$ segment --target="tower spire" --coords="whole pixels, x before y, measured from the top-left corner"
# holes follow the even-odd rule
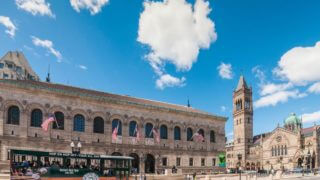
[[[191,107],[189,99],[189,96],[187,102],[187,107]]]

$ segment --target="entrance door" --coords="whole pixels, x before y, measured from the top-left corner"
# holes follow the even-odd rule
[[[133,173],[139,173],[139,156],[137,154],[133,153],[132,152],[129,156],[135,159],[132,160],[132,167]]]
[[[145,173],[155,173],[155,159],[153,155],[149,154],[147,154],[145,161]]]

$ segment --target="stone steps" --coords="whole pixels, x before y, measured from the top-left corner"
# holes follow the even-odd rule
[[[10,173],[0,173],[0,180],[10,180]]]

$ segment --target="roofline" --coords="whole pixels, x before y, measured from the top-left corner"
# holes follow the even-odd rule
[[[115,104],[125,105],[129,105],[147,109],[159,110],[168,112],[172,112],[181,113],[187,115],[198,116],[222,121],[226,122],[228,119],[227,117],[219,116],[203,112],[204,113],[198,112],[194,112],[183,110],[173,108],[169,107],[165,107],[160,105],[155,105],[138,102],[122,99],[94,94],[94,92],[103,93],[106,95],[110,94],[111,95],[115,95],[125,97],[127,97],[122,95],[108,93],[108,94],[104,92],[86,89],[70,86],[68,86],[60,84],[52,84],[54,85],[58,85],[67,87],[72,88],[76,91],[72,91],[68,89],[64,89],[55,87],[49,87],[44,85],[49,83],[42,82],[30,83],[28,83],[32,81],[24,80],[14,80],[0,79],[0,83],[3,84],[7,84],[20,88],[32,88],[40,90],[46,90],[54,93],[67,95],[71,96],[75,96],[75,95],[97,101],[102,101]],[[85,93],[78,90],[85,90],[89,92],[90,93]],[[130,98],[135,99],[139,99],[143,100],[145,99],[139,98],[129,97]],[[147,100],[147,101],[156,102],[156,101]],[[174,106],[178,106],[180,105],[176,105]],[[35,83],[40,83],[38,84]]]

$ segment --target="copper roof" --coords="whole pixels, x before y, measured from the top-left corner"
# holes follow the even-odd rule
[[[176,112],[187,113],[190,115],[200,115],[225,121],[228,119],[225,117],[217,116],[206,112],[189,107],[185,106],[172,104],[161,102],[132,97],[114,94],[79,88],[60,84],[56,84],[37,81],[23,80],[17,80],[1,79],[0,84],[7,84],[19,87],[20,88],[28,88],[45,90],[56,93],[61,93],[65,95],[70,95],[83,97],[92,99],[100,101],[105,101],[117,104],[121,104],[134,105],[146,108],[157,109]]]

